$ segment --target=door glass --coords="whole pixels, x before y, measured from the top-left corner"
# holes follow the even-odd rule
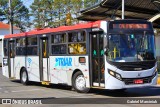
[[[47,39],[43,39],[45,40],[41,40],[43,41],[42,44],[42,51],[43,53],[42,54],[43,58],[47,58],[48,54],[47,49]]]
[[[14,43],[15,42],[10,42],[9,46],[10,52],[10,58],[13,58],[15,56]]]
[[[103,40],[103,36],[101,33],[99,40],[99,57],[100,55],[99,60],[100,58],[99,62],[100,66],[99,64],[100,70],[100,82],[103,83],[104,83],[104,52],[103,45],[104,47],[103,43],[104,45]]]
[[[93,82],[98,82],[99,81],[98,78],[98,64],[99,66],[98,61],[98,53],[97,40],[97,35],[92,35],[92,60],[93,74]]]
[[[92,78],[93,82],[93,86],[95,82],[96,83],[100,84],[98,85],[101,86],[100,83],[104,83],[104,50],[103,48],[104,44],[103,46],[104,42],[103,44],[104,37],[103,39],[103,34],[93,34],[92,37],[92,74],[93,78],[92,76],[93,80]]]

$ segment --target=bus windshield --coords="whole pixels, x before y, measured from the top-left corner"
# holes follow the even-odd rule
[[[155,60],[155,55],[154,38],[154,34],[147,34],[145,31],[144,33],[130,34],[110,34],[108,37],[108,41],[107,52],[107,58],[109,61],[118,62],[135,62],[140,61]]]

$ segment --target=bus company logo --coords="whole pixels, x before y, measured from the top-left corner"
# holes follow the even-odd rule
[[[30,59],[29,57],[27,60],[29,64],[29,67],[32,61],[31,57]]]
[[[137,77],[140,77],[141,75],[141,73],[138,73]]]
[[[60,66],[72,66],[72,58],[55,58],[55,63],[56,61],[55,66],[55,67]]]

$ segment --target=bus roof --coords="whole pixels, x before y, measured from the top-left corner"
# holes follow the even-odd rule
[[[11,38],[24,36],[27,34],[25,33],[16,33],[18,34],[13,34],[5,35],[4,38]]]
[[[102,21],[95,21],[97,22],[93,22],[78,24],[70,26],[62,26],[55,28],[46,28],[42,30],[33,30],[28,32],[15,34],[5,35],[5,38],[13,38],[18,37],[29,36],[33,35],[44,34],[56,32],[68,31],[80,29],[90,28],[94,27],[98,27],[99,29],[100,25],[100,22]]]

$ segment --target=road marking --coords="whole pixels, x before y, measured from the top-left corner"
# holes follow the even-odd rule
[[[43,90],[41,89],[33,89],[29,90],[24,90],[12,91],[10,92],[16,92],[14,93],[19,92],[23,92],[28,91],[32,91]]]

